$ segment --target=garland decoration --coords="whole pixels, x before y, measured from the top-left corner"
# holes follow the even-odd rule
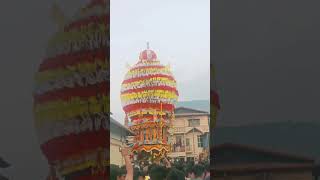
[[[72,176],[72,179],[108,179],[108,174],[106,171],[109,161],[109,128],[108,124],[110,115],[109,110],[109,94],[110,90],[109,83],[109,52],[105,49],[109,49],[109,14],[106,0],[91,0],[86,6],[82,8],[70,19],[66,19],[57,6],[54,6],[54,10],[53,15],[59,27],[57,31],[48,42],[46,56],[41,63],[35,75],[35,87],[33,95],[34,105],[33,109],[35,125],[42,152],[46,157],[49,165],[60,176],[67,179]]]
[[[133,146],[133,152],[140,154],[143,153],[149,154],[150,159],[156,159],[161,157],[165,154],[170,151],[170,137],[173,135],[167,131],[170,129],[171,122],[174,118],[174,108],[179,96],[176,86],[176,82],[172,74],[169,66],[161,65],[155,52],[148,48],[140,53],[139,60],[133,67],[131,67],[125,76],[121,86],[121,94],[120,96],[123,108],[127,116],[130,120],[129,127],[136,134],[135,138],[135,143]]]

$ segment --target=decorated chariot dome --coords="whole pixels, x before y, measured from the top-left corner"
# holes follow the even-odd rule
[[[48,179],[56,179],[60,178],[69,179],[96,179],[100,178],[107,179],[108,175],[106,169],[108,165],[109,153],[109,131],[108,127],[109,113],[109,55],[106,49],[109,45],[108,40],[109,27],[107,5],[106,0],[92,0],[77,12],[74,16],[69,18],[65,17],[58,7],[54,6],[53,17],[58,26],[58,30],[49,41],[46,55],[39,66],[38,70],[35,75],[35,89],[33,94],[34,102],[34,121],[41,149],[47,160],[50,167],[50,174]]]
[[[131,130],[135,132],[135,138],[133,146],[133,152],[140,154],[148,154],[153,158],[157,158],[161,157],[170,151],[170,146],[172,134],[172,122],[174,119],[174,113],[175,105],[178,99],[178,92],[176,86],[176,81],[171,72],[169,65],[165,66],[160,63],[155,52],[149,48],[149,43],[148,47],[140,53],[138,62],[130,68],[126,74],[121,86],[121,98],[123,109],[129,121],[128,125]]]
[[[147,49],[145,50],[140,53],[139,60],[142,61],[155,61],[157,60],[157,56],[155,52],[153,50]]]

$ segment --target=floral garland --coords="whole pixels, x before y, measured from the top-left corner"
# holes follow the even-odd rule
[[[67,41],[63,43],[57,42],[50,46],[47,50],[47,56],[50,57],[54,57],[61,54],[65,54],[75,52],[77,52],[85,49],[94,50],[102,46],[106,46],[107,44],[107,38],[105,34],[107,34],[106,28],[104,31],[98,30],[88,33],[83,33],[73,39],[68,40],[64,40]]]
[[[63,161],[58,162],[57,165],[57,169],[59,169],[60,170],[62,175],[66,175],[84,169],[92,167],[96,167],[98,164],[97,160],[96,162],[98,152],[95,150],[96,151],[89,152],[83,156],[81,158],[80,155],[76,156],[73,157]],[[105,159],[103,162],[104,166],[108,166],[109,162],[110,161]],[[104,154],[107,156],[109,156],[109,151],[108,149],[104,149]]]
[[[147,50],[140,53],[140,58],[143,58],[128,71],[121,86],[121,93],[120,97],[122,102],[123,109],[128,117],[130,118],[131,122],[129,123],[130,129],[136,133],[135,140],[135,144],[133,147],[133,151],[138,153],[142,151],[150,153],[156,150],[159,154],[168,152],[170,148],[166,138],[169,125],[174,116],[174,105],[177,101],[179,95],[176,86],[176,82],[170,70],[170,67],[161,65],[159,60],[154,59],[158,56],[151,50]],[[152,58],[148,57],[147,51],[152,54]]]
[[[136,100],[146,99],[145,100],[146,102],[150,100],[169,101],[167,100],[172,101],[176,100],[178,96],[176,92],[175,91],[163,90],[144,90],[140,92],[138,92],[126,93],[121,95],[121,100],[125,102],[124,105],[131,104],[130,101],[138,99]],[[144,102],[143,100],[141,101]]]
[[[109,96],[104,96],[103,95],[101,99],[99,99],[94,96],[91,97],[85,100],[81,100],[80,98],[73,98],[69,101],[58,100],[56,101],[40,105],[36,105],[35,110],[34,110],[36,126],[41,126],[44,122],[57,121],[64,121],[67,119],[71,119],[76,117],[82,114],[85,114],[89,112],[94,113],[107,112],[109,108],[109,103],[107,103],[109,99]]]
[[[123,82],[123,84],[126,84],[134,82],[141,80],[161,80],[161,78],[165,78],[174,82],[176,82],[172,76],[170,75],[159,74],[161,73],[157,74],[154,74],[156,75],[150,74],[152,75],[148,74],[138,77],[131,78],[129,79],[125,79]],[[134,88],[133,86],[132,88]]]
[[[129,128],[134,131],[142,129],[146,129],[158,127],[165,127],[163,126],[168,127],[169,125],[169,123],[165,121],[161,121],[163,122],[161,123],[160,124],[161,120],[158,119],[156,122],[147,122],[141,123],[134,125],[133,125]]]
[[[109,26],[109,20],[108,16],[99,16],[100,13],[98,12],[89,12],[85,14],[79,14],[78,17],[76,16],[71,19],[71,22],[73,19],[73,22],[72,22],[64,28],[64,32],[67,32],[75,30],[79,30],[83,28],[85,28],[91,25],[104,24],[105,26]],[[101,8],[97,9],[99,11],[103,11],[106,9]],[[78,18],[82,19],[80,21],[75,19],[80,19]],[[93,10],[92,8],[91,10]]]
[[[108,39],[109,29],[109,15],[107,11],[105,0],[92,0],[89,5],[83,8],[58,32],[49,40],[47,51],[47,55],[40,65],[38,71],[35,76],[34,105],[34,114],[35,124],[42,151],[47,158],[49,164],[54,165],[60,174],[65,175],[88,168],[100,167],[102,162],[102,166],[107,166],[109,154],[107,148],[109,145],[109,129],[108,125],[109,115],[109,53],[105,50],[109,45]],[[106,154],[102,159],[97,160],[97,154],[102,148]],[[92,177],[96,176],[92,173]]]
[[[36,75],[36,79],[37,83],[47,82],[48,81],[60,79],[66,77],[71,76],[77,72],[81,74],[82,73],[91,73],[97,71],[97,69],[101,69],[105,70],[107,66],[107,65],[105,61],[107,59],[95,59],[95,62],[93,63],[86,63],[88,62],[81,63],[71,66],[66,66],[63,68],[59,68],[46,71],[38,72]]]
[[[71,31],[71,30],[80,28],[85,27],[91,24],[98,24],[105,23],[108,27],[109,23],[109,17],[107,17],[109,14],[109,9],[106,8],[107,4],[105,0],[92,0],[89,5],[85,7],[80,9],[70,20],[71,22],[67,25],[64,27],[64,31]],[[107,16],[105,17],[107,18],[100,18],[102,13],[103,14],[105,15],[101,17]]]
[[[75,52],[67,54],[60,54],[54,57],[44,59],[44,61],[40,64],[39,71],[41,72],[47,70],[53,70],[59,68],[63,68],[67,66],[71,66],[75,64],[86,62],[93,62],[97,59],[105,59],[108,57],[108,53],[104,51],[106,47],[102,46],[101,48],[93,50],[85,50],[77,52]],[[108,64],[108,61],[104,62]]]
[[[46,122],[40,125],[38,124],[35,125],[40,127],[38,129],[37,127],[37,132],[39,139],[40,144],[44,143],[52,139],[63,136],[72,134],[73,133],[79,134],[79,133],[87,131],[93,131],[101,128],[108,129],[109,114],[107,113],[87,113],[89,114],[84,114],[76,117],[72,119],[67,119],[63,121],[54,121]]]
[[[61,45],[67,43],[75,43],[76,41],[87,40],[89,36],[92,36],[96,34],[97,33],[102,33],[107,31],[107,28],[103,20],[107,17],[99,16],[95,17],[98,18],[101,22],[100,24],[96,24],[94,23],[87,26],[81,28],[68,31],[62,31],[57,33],[50,39],[48,43],[48,47],[51,47]]]
[[[141,60],[135,64],[131,69],[130,67],[130,70],[134,70],[138,68],[145,68],[149,66],[158,66],[162,67],[163,66],[160,62],[159,60],[147,61],[141,61]]]
[[[107,34],[110,28],[106,25],[108,17],[106,16],[96,16],[89,19],[85,20],[91,23],[86,26],[81,26],[81,28],[77,28],[67,31],[61,31],[57,33],[50,39],[48,43],[47,56],[50,57],[54,57],[61,54],[66,54],[79,51],[86,50],[93,50],[102,46],[108,45],[107,38]]]
[[[137,148],[133,149],[133,152],[142,152],[140,151],[150,152],[154,150],[155,150],[159,152],[165,151],[168,152],[170,148],[170,146],[168,145],[163,144],[160,144],[156,145],[152,145],[138,146]]]
[[[137,89],[143,88],[145,87],[162,86],[167,86],[173,88],[177,87],[176,86],[176,82],[171,79],[167,77],[159,77],[155,78],[149,78],[138,80],[131,82],[127,83],[123,83],[121,88],[121,92],[123,92],[123,93],[128,90],[131,90],[133,86],[134,87]]]
[[[92,96],[97,96],[98,100],[102,98],[99,96],[105,96],[109,90],[109,85],[104,82],[98,82],[100,83],[93,84],[89,83],[85,84],[84,83],[79,86],[75,87],[62,87],[61,89],[57,89],[53,91],[49,91],[41,94],[35,94],[34,97],[34,101],[39,104],[43,106],[45,106],[48,101],[62,100],[67,101],[71,101],[73,97],[77,97],[82,99],[84,98],[88,98]]]
[[[174,107],[173,102],[173,101],[168,100],[168,102],[164,102],[159,100],[143,100],[139,99],[135,101],[131,101],[134,102],[130,104],[123,107],[125,108],[122,109],[125,109],[129,117],[143,113],[144,114],[152,114],[155,109],[160,111],[161,110],[161,106],[157,104],[163,103],[165,103],[166,107],[164,108],[163,108],[162,112],[167,113],[167,112],[171,112],[172,114],[172,108]],[[138,107],[141,105],[143,107]]]
[[[36,89],[35,94],[38,95],[44,94],[55,90],[60,90],[64,88],[69,88],[84,87],[89,85],[98,84],[102,83],[109,80],[109,72],[104,68],[100,70],[100,67],[99,70],[91,71],[93,72],[81,73],[74,73],[69,75],[64,78],[59,79],[45,82],[41,84],[40,83],[36,85]]]

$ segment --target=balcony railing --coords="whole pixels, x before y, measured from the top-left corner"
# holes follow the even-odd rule
[[[191,152],[192,150],[191,146],[186,146],[186,150],[187,152]]]
[[[173,152],[185,152],[185,146],[175,145],[174,143],[173,148]]]
[[[186,127],[174,127],[174,133],[185,133],[191,130],[193,127],[188,126]],[[196,126],[194,127],[204,132],[209,132],[209,126],[205,125],[199,125],[201,126]]]

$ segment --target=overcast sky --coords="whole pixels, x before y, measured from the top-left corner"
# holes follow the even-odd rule
[[[139,53],[146,48],[146,42],[150,41],[150,48],[155,50],[162,64],[166,64],[170,63],[173,73],[177,81],[178,90],[180,94],[179,100],[209,100],[210,77],[209,76],[210,71],[209,67],[210,59],[210,0],[163,0],[159,1],[141,0],[134,1],[128,0],[112,0],[111,3],[111,110],[114,116],[118,121],[123,122],[124,116],[120,99],[120,88],[125,74],[128,70],[125,64],[133,65],[138,61]]]

